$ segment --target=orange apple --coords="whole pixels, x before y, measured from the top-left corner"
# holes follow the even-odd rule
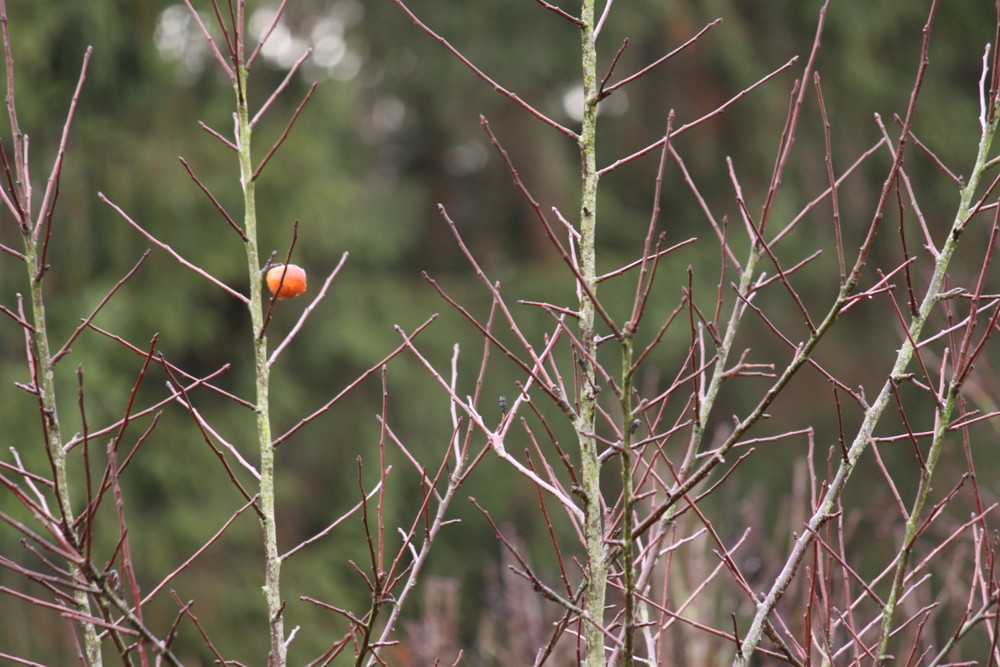
[[[297,296],[305,292],[307,288],[307,281],[306,272],[299,266],[292,264],[287,265],[279,264],[270,268],[266,274],[266,281],[269,289],[279,299],[285,299]]]

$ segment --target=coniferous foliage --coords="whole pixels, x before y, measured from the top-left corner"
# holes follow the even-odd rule
[[[741,3],[356,0],[297,2],[0,3],[5,94],[0,160],[0,658],[19,664],[513,665],[999,664],[996,557],[995,341],[1000,302],[993,263],[1000,218],[995,136],[1000,95],[1000,8],[927,2],[780,2],[752,12]]]

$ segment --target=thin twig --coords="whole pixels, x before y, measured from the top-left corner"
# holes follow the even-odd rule
[[[617,89],[636,80],[683,51],[701,39],[701,37],[711,29],[722,22],[722,18],[718,18],[708,24],[692,37],[683,44],[637,72],[625,78],[606,88],[602,85],[600,88],[603,96],[609,95]]]
[[[791,67],[797,62],[798,58],[796,55],[780,67],[774,70],[753,84],[744,89],[715,109],[673,131],[670,136],[670,140],[720,114],[752,91]],[[666,142],[668,138],[662,138],[628,156],[621,158],[610,164],[598,170],[597,175],[602,176],[659,148]]]
[[[327,277],[313,299],[300,315],[294,326],[290,329],[288,333],[275,348],[268,359],[267,364],[269,368],[276,361],[278,357],[304,326],[306,320],[325,297],[334,279],[345,264],[349,254],[346,250],[341,256],[340,260]]]
[[[244,295],[230,287],[203,269],[185,259],[168,244],[158,239],[133,220],[118,206],[106,198],[103,193],[98,193],[98,197],[106,204],[116,211],[119,215],[150,241],[168,253],[179,263],[205,278],[223,290],[244,303],[249,303],[249,299]]]
[[[318,83],[313,83],[309,90],[303,98],[291,116],[282,133],[266,154],[252,174],[251,180],[256,180],[265,166],[281,145],[283,144],[302,110],[313,94],[318,86]]]
[[[510,99],[533,116],[575,141],[580,138],[576,133],[548,117],[523,100],[519,96],[503,87],[478,68],[447,40],[435,32],[417,17],[402,0],[393,0],[415,25],[441,44],[467,67],[499,93]]]
[[[189,176],[202,191],[210,200],[229,225],[232,227],[244,242],[248,240],[246,235],[242,228],[237,224],[206,186],[194,173],[187,161],[182,157],[177,157],[185,169]]]

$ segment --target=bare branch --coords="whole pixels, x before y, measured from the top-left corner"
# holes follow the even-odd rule
[[[533,116],[575,141],[580,138],[577,134],[541,113],[514,93],[509,91],[491,78],[470,61],[446,39],[435,32],[418,18],[402,0],[392,0],[399,6],[415,25],[441,44],[467,67],[499,93],[510,99]]]
[[[102,193],[98,193],[99,198],[113,209],[125,220],[150,241],[167,252],[179,263],[205,278],[232,296],[245,303],[250,302],[246,296],[233,289],[203,269],[185,259],[166,243],[159,240],[132,219],[119,207],[106,198]]]

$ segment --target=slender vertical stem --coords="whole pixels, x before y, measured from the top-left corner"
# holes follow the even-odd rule
[[[287,663],[280,588],[280,575],[281,559],[276,536],[274,483],[275,475],[269,408],[269,376],[267,340],[263,333],[263,314],[261,294],[260,262],[257,241],[257,228],[251,145],[250,117],[246,95],[247,71],[240,62],[236,87],[239,159],[244,200],[244,229],[250,291],[249,308],[251,317],[256,375],[256,404],[257,426],[260,455],[260,504],[265,556],[265,577],[264,592],[268,616],[270,643],[268,667],[282,667]]]
[[[933,439],[928,454],[927,460],[921,470],[918,490],[906,524],[890,592],[883,609],[881,635],[877,664],[882,665],[891,659],[888,653],[889,641],[893,627],[892,623],[899,597],[902,593],[918,529],[924,520],[922,513],[931,489],[932,479],[958,397],[958,386],[950,385],[943,405],[938,409]]]
[[[79,537],[73,529],[74,519],[66,467],[66,461],[57,409],[54,376],[55,365],[49,346],[46,314],[44,305],[42,280],[38,271],[40,250],[29,225],[22,226],[25,252],[26,271],[30,282],[33,334],[35,374],[35,390],[38,400],[46,447],[53,472],[54,488],[62,521],[62,529],[67,540],[75,546],[79,546]],[[103,664],[99,638],[96,626],[84,622],[84,648],[88,666],[97,667]],[[86,592],[79,587],[73,590],[73,600],[77,610],[87,617],[91,615],[90,602]],[[74,579],[83,579],[79,566],[71,562],[70,569]]]
[[[941,397],[941,404],[937,410],[934,434],[925,463],[922,467],[917,493],[906,524],[890,592],[883,609],[881,635],[877,664],[882,665],[888,660],[889,641],[897,602],[902,592],[917,531],[923,520],[922,511],[931,490],[932,479],[958,396],[958,372],[947,388],[947,393]],[[931,286],[936,290],[943,284],[945,269],[953,253],[960,235],[972,214],[973,201],[982,175],[986,168],[986,163],[997,127],[997,118],[983,126],[976,162],[968,183],[961,192],[959,206],[952,228],[938,261]],[[920,309],[920,317],[924,319],[929,311],[926,298]]]
[[[73,529],[74,519],[66,467],[66,458],[58,416],[54,376],[55,362],[50,349],[43,293],[42,249],[36,236],[42,225],[32,223],[31,179],[26,148],[27,139],[19,127],[15,97],[15,73],[5,0],[0,0],[0,19],[6,80],[6,94],[5,99],[14,150],[15,192],[10,193],[17,204],[18,226],[22,234],[26,272],[30,286],[33,332],[30,336],[34,349],[33,369],[34,383],[47,453],[53,470],[54,491],[62,520],[62,529],[68,541],[76,547],[80,540]],[[98,667],[103,664],[99,637],[95,624],[83,623],[85,663],[91,667]],[[91,616],[90,601],[84,589],[79,587],[73,590],[73,601],[77,611],[86,617]],[[70,562],[69,569],[74,579],[84,579],[79,566]],[[38,213],[39,224],[44,218],[44,213]],[[68,120],[63,132],[68,131]]]
[[[604,665],[604,639],[602,629],[608,568],[600,485],[600,465],[595,434],[597,379],[594,366],[597,358],[597,337],[595,329],[595,305],[591,297],[597,291],[597,276],[595,256],[596,216],[596,199],[599,176],[596,164],[596,126],[599,90],[596,69],[596,50],[594,24],[594,0],[583,0],[581,13],[582,71],[584,94],[583,122],[579,140],[582,172],[580,222],[579,274],[587,289],[579,286],[579,334],[584,356],[578,398],[579,409],[575,424],[581,459],[581,490],[585,505],[584,534],[587,554],[586,571],[587,584],[584,608],[591,622],[584,624],[584,664],[593,667]]]
[[[41,280],[34,280],[38,267],[38,247],[30,238],[30,233],[25,235],[25,256],[28,275],[32,276],[31,285],[32,323],[35,328],[33,338],[37,378],[35,389],[37,393],[47,448],[54,474],[55,489],[60,511],[66,524],[65,531],[73,522],[73,511],[69,496],[66,468],[66,456],[62,446],[62,438],[55,397],[54,366],[50,352],[47,329],[47,321],[43,297]]]
[[[685,478],[691,467],[699,450],[705,434],[705,427],[714,408],[716,398],[726,376],[727,364],[746,306],[744,299],[748,297],[757,265],[762,256],[763,251],[758,243],[753,243],[742,272],[737,290],[739,297],[735,299],[722,341],[716,352],[717,358],[708,384],[700,392],[696,423],[692,429],[689,448],[680,470],[680,478]]]
[[[632,474],[632,436],[634,428],[631,422],[632,417],[633,353],[633,329],[634,323],[630,322],[624,333],[622,344],[622,364],[623,372],[620,401],[623,424],[621,450],[622,500],[621,558],[623,597],[623,620],[624,624],[622,653],[624,666],[631,667],[634,663],[634,632],[636,624],[636,574],[634,564],[633,540],[634,528],[634,482]]]

